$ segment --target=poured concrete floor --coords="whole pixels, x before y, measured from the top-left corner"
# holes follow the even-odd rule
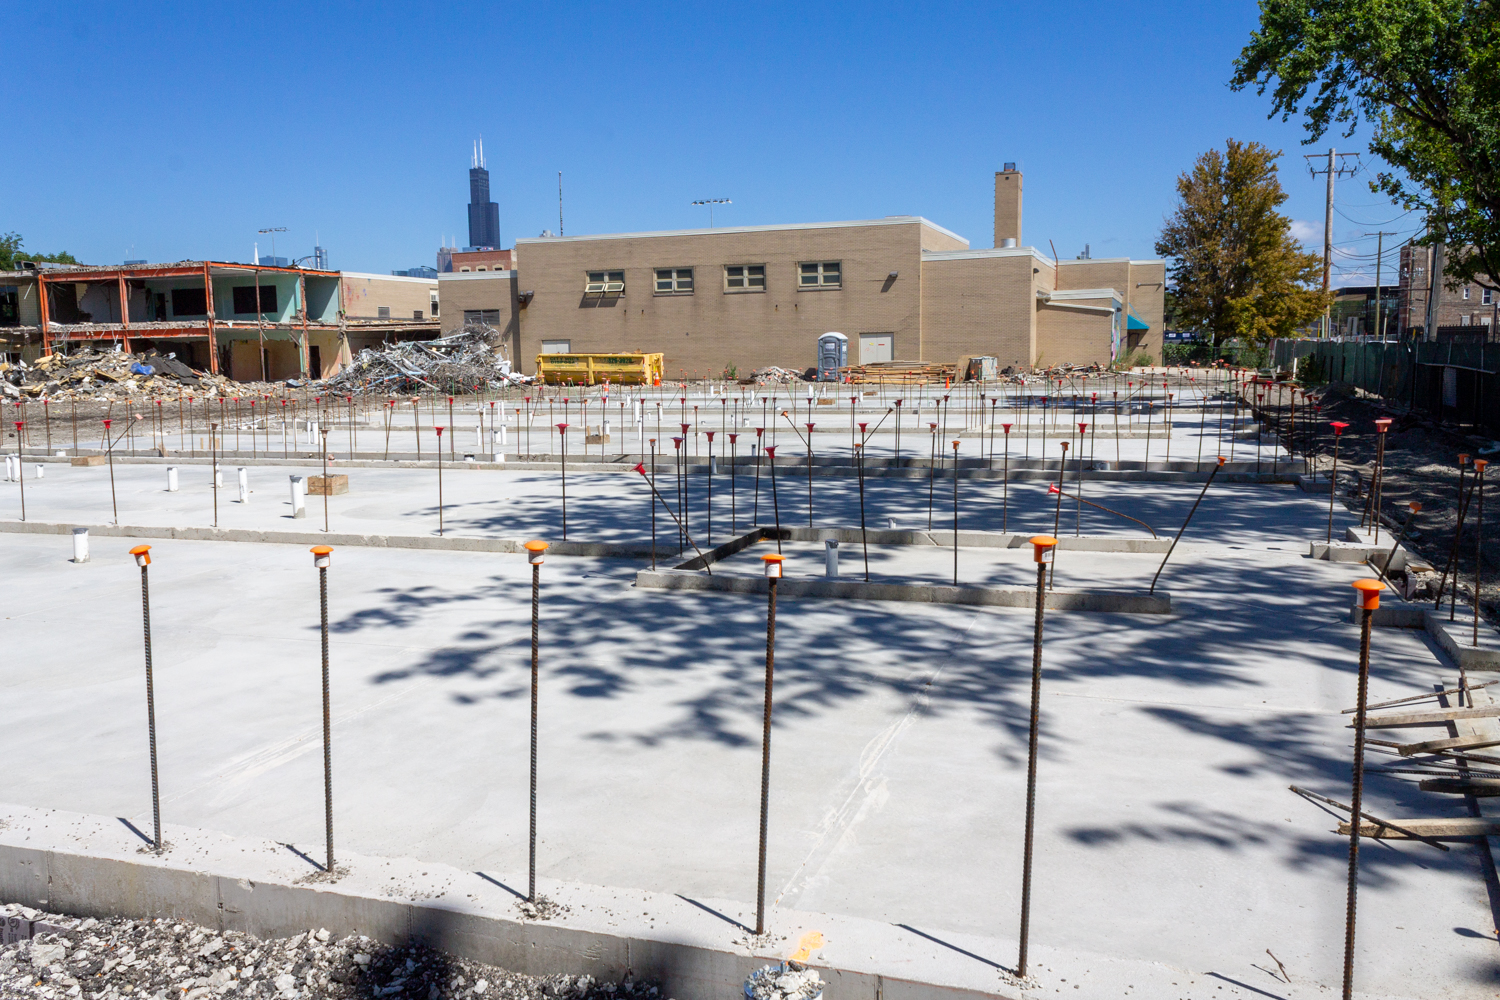
[[[1326,532],[1327,504],[1286,487],[1234,487],[1213,490],[1162,579],[1177,607],[1172,617],[1050,613],[1046,641],[1032,941],[1214,976],[1214,996],[1292,996],[1270,972],[1269,947],[1299,985],[1337,989],[1341,966],[1347,842],[1332,833],[1336,818],[1287,791],[1288,783],[1347,798],[1351,739],[1339,710],[1353,701],[1358,630],[1344,622],[1359,567],[1308,560],[1305,545]],[[1030,611],[783,598],[780,604],[768,891],[778,905],[889,921],[922,936],[965,935],[976,961],[1013,964],[1019,895],[1032,625]],[[539,853],[546,877],[730,900],[754,900],[765,620],[763,597],[634,590],[635,561],[550,558],[543,568]],[[338,548],[329,574],[338,839],[352,852],[427,859],[525,880],[528,775],[529,569],[519,556]],[[164,818],[176,823],[291,842],[316,856],[322,841],[317,576],[303,546],[154,541],[151,581]],[[71,565],[67,537],[1,535],[0,703],[12,764],[0,774],[0,801],[149,820],[138,573],[127,554],[131,539],[95,539],[92,563]],[[1493,876],[1480,847],[1367,843],[1362,855],[1358,985],[1369,997],[1494,996],[1498,989]],[[540,533],[550,529],[552,475],[459,473],[454,516],[471,533]],[[427,471],[355,471],[334,528],[393,531],[426,523]],[[599,475],[570,487],[570,537],[636,537],[646,507],[632,478]],[[1375,636],[1372,700],[1426,691],[1452,673],[1422,633],[1381,629]],[[132,523],[204,523],[201,494],[162,494],[157,467],[123,473]],[[1160,556],[1062,552],[1058,585],[1146,585]],[[1382,775],[1366,781],[1366,809],[1384,817],[1467,815],[1462,799],[1419,793],[1413,781]],[[97,469],[49,471],[33,517],[99,520]],[[1199,488],[1117,483],[1085,494],[1174,528]],[[1026,550],[960,550],[974,572],[1022,582],[1031,572]],[[1052,510],[1035,486],[1011,491],[1013,530],[1050,529]],[[893,482],[882,503],[925,522],[926,484]],[[891,550],[891,564],[916,577],[945,572],[942,551]],[[255,527],[280,524],[279,491],[233,515]],[[964,487],[979,527],[993,527],[999,490]],[[819,524],[850,524],[848,496]],[[821,551],[802,545],[807,574],[821,573]],[[1085,516],[1084,531],[1120,530]]]

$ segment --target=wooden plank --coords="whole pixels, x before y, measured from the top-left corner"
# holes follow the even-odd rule
[[[1392,821],[1419,835],[1435,839],[1445,839],[1500,835],[1500,818],[1470,817],[1455,818],[1399,818]],[[1407,840],[1411,838],[1388,827],[1366,822],[1361,824],[1361,836],[1379,839]],[[1350,832],[1348,821],[1338,823],[1338,834],[1347,836]]]
[[[1444,794],[1453,794],[1474,795],[1480,797],[1489,797],[1500,796],[1500,779],[1490,778],[1456,778],[1423,779],[1419,784],[1420,790]]]
[[[1500,717],[1500,704],[1470,707],[1446,709],[1427,712],[1400,714],[1392,714],[1368,717],[1366,721],[1366,728],[1384,728],[1407,725],[1425,725],[1440,724],[1459,719],[1490,718]],[[1351,724],[1348,728],[1355,728]]]
[[[1468,686],[1468,688],[1458,687],[1425,694],[1415,695],[1369,705],[1367,711],[1397,706],[1419,701],[1438,698],[1453,694],[1460,694],[1466,691],[1476,691],[1494,684],[1500,684],[1500,680]],[[1357,708],[1345,708],[1341,714],[1352,714],[1357,712]]]
[[[1456,749],[1477,749],[1500,745],[1500,738],[1486,738],[1471,736],[1461,736],[1408,744],[1397,745],[1398,753],[1403,756],[1410,756],[1414,754]]]

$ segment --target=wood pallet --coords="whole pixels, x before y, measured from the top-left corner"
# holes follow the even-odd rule
[[[944,383],[956,380],[957,364],[926,363],[915,361],[889,361],[850,367],[844,370],[853,384],[886,384],[909,385]]]

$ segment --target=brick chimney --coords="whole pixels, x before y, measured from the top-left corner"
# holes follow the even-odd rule
[[[1022,176],[1013,162],[1006,162],[1002,171],[995,173],[994,228],[994,244],[996,248],[1021,245],[1022,227]]]

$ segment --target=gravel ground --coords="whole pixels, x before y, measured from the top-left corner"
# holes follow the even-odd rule
[[[219,997],[253,997],[280,1000],[387,998],[391,1000],[439,1000],[443,998],[477,998],[505,1000],[663,1000],[656,985],[627,977],[622,983],[602,983],[589,976],[528,977],[419,946],[389,947],[359,935],[334,940],[327,930],[313,930],[284,939],[262,940],[237,932],[220,932],[177,920],[76,919],[12,905],[0,905],[0,927],[8,940],[31,920],[35,937],[0,945],[0,998],[148,998],[152,1000],[206,1000]]]
[[[1336,386],[1312,391],[1321,408],[1314,423],[1308,421],[1306,407],[1299,405],[1296,417],[1299,453],[1309,445],[1309,433],[1316,426],[1315,463],[1321,475],[1331,467],[1332,443],[1329,421],[1343,421],[1350,425],[1340,440],[1338,466],[1341,487],[1356,473],[1360,487],[1350,494],[1341,489],[1339,501],[1360,516],[1368,500],[1364,493],[1373,475],[1377,438],[1373,420],[1384,416],[1394,419],[1386,441],[1382,495],[1382,544],[1390,545],[1408,514],[1408,502],[1418,501],[1423,507],[1411,520],[1410,545],[1441,573],[1449,558],[1457,522],[1459,476],[1456,456],[1464,452],[1472,458],[1487,458],[1498,463],[1486,474],[1481,612],[1488,621],[1500,622],[1500,531],[1493,520],[1500,511],[1500,495],[1491,492],[1500,479],[1500,442],[1441,424],[1422,413],[1411,413],[1370,398],[1355,398],[1347,388]],[[1469,509],[1458,557],[1459,604],[1472,600],[1475,562],[1475,509]],[[1283,432],[1290,426],[1289,408],[1266,406],[1269,415],[1280,422]],[[1464,487],[1473,483],[1473,469],[1470,465]]]

